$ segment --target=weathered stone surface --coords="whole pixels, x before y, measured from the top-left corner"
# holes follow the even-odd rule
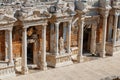
[[[119,25],[120,19],[120,1],[118,0],[63,0],[15,0],[3,0],[0,3],[0,56],[0,60],[5,61],[6,61],[10,64],[17,69],[18,67],[22,67],[22,73],[26,74],[27,72],[28,74],[28,62],[30,62],[43,70],[47,70],[47,66],[58,67],[72,64],[72,60],[76,60],[80,63],[82,61],[84,56],[83,53],[87,51],[88,52],[95,55],[97,54],[101,57],[106,57],[106,54],[111,55],[113,55],[120,52],[120,32],[119,28],[120,24]],[[9,69],[8,65],[5,69]],[[15,61],[13,65],[13,60]],[[4,68],[2,71],[4,72]],[[31,44],[33,45],[28,45]],[[49,53],[48,55],[46,54]]]
[[[55,67],[60,67],[69,65],[73,64],[72,60],[71,59],[71,54],[66,54],[68,53],[65,54],[56,56],[54,55],[49,55],[48,53],[47,58],[47,62],[48,66]]]

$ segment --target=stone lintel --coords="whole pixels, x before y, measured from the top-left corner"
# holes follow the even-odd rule
[[[42,26],[47,25],[47,20],[42,20],[44,21],[35,21],[23,22],[24,27],[27,28],[31,26],[44,25]]]
[[[55,21],[60,22],[68,22],[74,18],[72,17],[67,17],[69,18],[66,17],[64,18],[57,18],[57,20]]]
[[[12,30],[13,26],[13,22],[12,24],[0,25],[0,30]]]

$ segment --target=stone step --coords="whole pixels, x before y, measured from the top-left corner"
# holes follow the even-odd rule
[[[7,77],[11,77],[15,76],[15,72],[14,65],[10,65],[6,62],[2,62],[1,64],[0,62],[0,79],[7,78]]]

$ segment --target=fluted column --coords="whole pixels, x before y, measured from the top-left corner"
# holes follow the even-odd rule
[[[41,68],[42,70],[46,70],[47,69],[46,56],[46,25],[42,27],[42,47],[41,60]]]
[[[78,58],[78,62],[81,62],[82,61],[83,53],[83,39],[84,27],[84,19],[85,18],[81,19],[79,27],[79,38],[78,41],[79,39],[78,47],[79,49],[78,53],[78,57],[76,58]]]
[[[91,40],[91,45],[90,50],[93,55],[95,55],[96,47],[96,31],[97,25],[93,23],[92,26],[91,30],[92,29],[91,33],[92,31]]]
[[[9,39],[8,42],[8,47],[9,59],[10,64],[14,64],[13,59],[13,58],[12,45],[12,30],[8,30]]]
[[[59,22],[56,22],[55,25],[55,35],[56,33],[55,38],[55,48],[54,46],[55,50],[55,55],[59,55],[59,44],[58,46],[59,42]]]
[[[118,12],[115,12],[114,17],[114,21],[113,34],[113,46],[115,46],[116,42],[117,32],[118,20],[119,15]]]
[[[67,53],[71,53],[71,48],[70,50],[71,46],[71,21],[69,21],[68,24],[68,29],[67,42]]]
[[[23,28],[22,37],[22,72],[23,74],[27,74],[28,73],[27,60],[27,28]]]
[[[106,38],[107,26],[107,20],[109,12],[110,11],[106,10],[102,12],[103,20],[102,32],[102,36],[101,49],[100,57],[105,57],[106,53],[105,49],[106,45]]]

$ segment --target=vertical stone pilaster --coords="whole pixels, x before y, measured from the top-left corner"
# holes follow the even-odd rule
[[[91,30],[92,28],[91,33],[92,33],[91,38],[91,45],[90,50],[93,55],[95,55],[96,49],[96,31],[97,25],[95,24],[93,24]]]
[[[103,20],[103,24],[102,28],[103,26],[102,30],[103,34],[102,32],[102,37],[101,50],[100,57],[105,57],[106,51],[105,52],[106,42],[106,38],[107,26],[107,20],[109,12],[108,10],[103,10],[102,12]]]
[[[42,27],[42,47],[41,60],[41,68],[42,70],[46,70],[47,69],[46,56],[46,25]]]
[[[69,21],[68,24],[68,30],[67,34],[68,32],[67,39],[67,53],[69,53],[70,55],[71,51],[71,21]]]
[[[22,37],[22,74],[27,74],[28,73],[27,60],[27,28],[23,28]]]
[[[116,12],[115,11],[114,17],[114,21],[113,34],[113,46],[115,46],[116,42],[117,35],[117,31],[118,21],[119,14]]]
[[[54,46],[55,50],[55,55],[59,55],[59,22],[56,22],[55,25],[55,48]]]
[[[14,64],[13,60],[13,56],[12,47],[12,30],[8,30],[9,39],[8,42],[9,43],[8,46],[9,60],[10,64]]]
[[[85,18],[81,19],[79,27],[79,37],[78,41],[79,39],[78,47],[79,49],[77,58],[79,63],[80,62],[82,61],[83,53],[83,39],[84,27],[84,19]]]

